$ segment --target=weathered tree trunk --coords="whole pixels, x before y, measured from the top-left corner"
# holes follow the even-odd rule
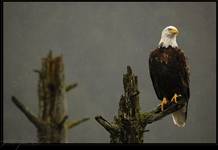
[[[110,142],[113,143],[143,143],[143,138],[144,132],[146,132],[149,130],[145,130],[146,126],[146,125],[158,120],[171,113],[183,107],[184,105],[183,101],[179,100],[178,104],[170,103],[167,109],[165,109],[162,113],[160,110],[160,106],[159,106],[155,109],[152,111],[143,113],[140,109],[138,83],[137,76],[134,75],[130,67],[131,66],[127,66],[127,73],[123,77],[124,93],[121,97],[119,104],[118,115],[118,117],[114,116],[114,121],[111,123],[109,122],[101,116],[97,116],[95,117],[96,121],[104,127],[110,134]]]
[[[35,70],[35,72],[39,73],[38,91],[39,99],[39,110],[38,117],[36,117],[22,104],[14,97],[12,97],[13,102],[15,103],[28,118],[37,128],[38,138],[38,143],[63,143],[67,142],[67,135],[68,129],[73,127],[78,124],[89,119],[85,118],[81,120],[68,122],[67,102],[65,97],[65,93],[71,89],[77,86],[77,84],[70,85],[65,87],[64,67],[63,60],[62,56],[52,58],[52,54],[51,51],[47,57],[42,59],[42,66],[41,70]]]

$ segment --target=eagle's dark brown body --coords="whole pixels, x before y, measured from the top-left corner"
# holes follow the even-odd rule
[[[190,98],[189,83],[189,72],[188,67],[186,63],[186,59],[183,52],[180,49],[169,46],[168,48],[163,48],[165,47],[158,48],[151,52],[149,59],[149,68],[150,74],[155,91],[157,95],[158,99],[162,100],[164,96],[165,97],[169,100],[173,97],[175,93],[180,94],[184,97],[188,104],[188,102],[189,96]]]

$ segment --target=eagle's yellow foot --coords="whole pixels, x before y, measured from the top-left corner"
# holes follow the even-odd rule
[[[183,96],[180,94],[178,95],[175,93],[171,100],[171,102],[178,103],[177,100],[177,98]]]
[[[165,106],[168,102],[168,100],[164,97],[160,104],[161,108],[161,111],[165,110],[164,109],[164,104]]]

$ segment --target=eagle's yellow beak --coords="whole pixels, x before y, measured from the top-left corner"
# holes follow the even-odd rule
[[[178,29],[174,28],[171,30],[170,29],[170,33],[176,35],[180,34],[179,33]]]

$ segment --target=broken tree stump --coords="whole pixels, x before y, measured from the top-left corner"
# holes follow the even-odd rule
[[[72,128],[81,123],[88,120],[90,118],[86,118],[76,121],[68,121],[67,100],[66,102],[65,94],[69,91],[77,86],[76,83],[71,85],[65,86],[65,82],[63,56],[53,57],[51,51],[50,51],[47,57],[42,59],[42,66],[41,70],[33,70],[39,74],[38,88],[39,106],[39,110],[38,117],[31,113],[16,97],[12,96],[12,100],[14,103],[25,115],[35,126],[37,128],[38,142],[41,143],[67,143],[67,135],[68,129]]]
[[[113,122],[111,123],[105,119],[101,116],[96,116],[95,118],[97,122],[101,125],[109,132],[110,136],[110,143],[143,143],[143,139],[144,133],[149,131],[145,129],[147,125],[152,123],[178,110],[184,106],[184,102],[180,99],[178,99],[178,103],[176,104],[170,102],[169,106],[162,112],[159,105],[158,107],[153,110],[149,112],[141,112],[139,101],[139,97],[138,82],[137,76],[134,75],[130,66],[127,66],[127,73],[123,75],[123,79],[124,93],[121,97],[120,99],[118,112],[118,116],[115,116]]]

